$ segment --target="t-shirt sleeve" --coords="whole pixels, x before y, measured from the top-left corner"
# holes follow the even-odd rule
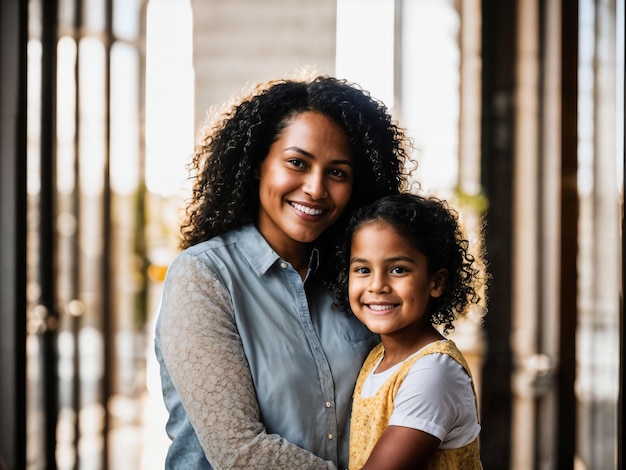
[[[267,434],[261,420],[250,370],[236,325],[229,293],[202,259],[183,252],[170,266],[164,285],[159,322],[159,342],[165,364],[185,410],[209,461],[214,468],[281,469],[305,468],[310,469],[335,469],[334,465],[274,434]]]
[[[466,409],[468,404],[475,408],[470,378],[461,365],[447,354],[435,353],[423,357],[417,360],[400,386],[394,402],[394,411],[390,420],[389,425],[408,427],[426,432],[436,437],[442,441],[467,413]]]

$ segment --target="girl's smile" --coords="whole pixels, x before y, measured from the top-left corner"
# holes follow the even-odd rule
[[[443,284],[437,274],[428,273],[427,258],[387,223],[379,221],[372,221],[357,229],[353,236],[351,250],[349,278],[349,295],[351,308],[356,316],[372,331],[384,335],[414,334],[415,329],[431,328],[428,316],[429,298],[441,296],[443,289]]]

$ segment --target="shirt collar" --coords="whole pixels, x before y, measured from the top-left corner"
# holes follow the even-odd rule
[[[233,232],[237,245],[245,258],[258,277],[263,275],[275,264],[280,260],[279,255],[275,252],[253,224],[249,224]],[[317,248],[314,248],[309,259],[309,273],[314,272],[319,268],[319,252]]]

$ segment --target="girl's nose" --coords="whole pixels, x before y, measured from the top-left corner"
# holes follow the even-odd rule
[[[368,287],[371,292],[377,293],[381,292],[383,293],[389,291],[389,286],[386,280],[386,276],[382,273],[374,273],[370,277],[370,283]]]

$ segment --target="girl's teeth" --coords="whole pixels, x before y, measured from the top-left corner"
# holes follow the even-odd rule
[[[318,215],[322,214],[323,210],[317,209],[310,208],[301,204],[296,203],[292,203],[292,206],[298,210],[308,215]]]
[[[371,310],[380,311],[387,310],[393,308],[393,305],[371,305],[369,306]]]

